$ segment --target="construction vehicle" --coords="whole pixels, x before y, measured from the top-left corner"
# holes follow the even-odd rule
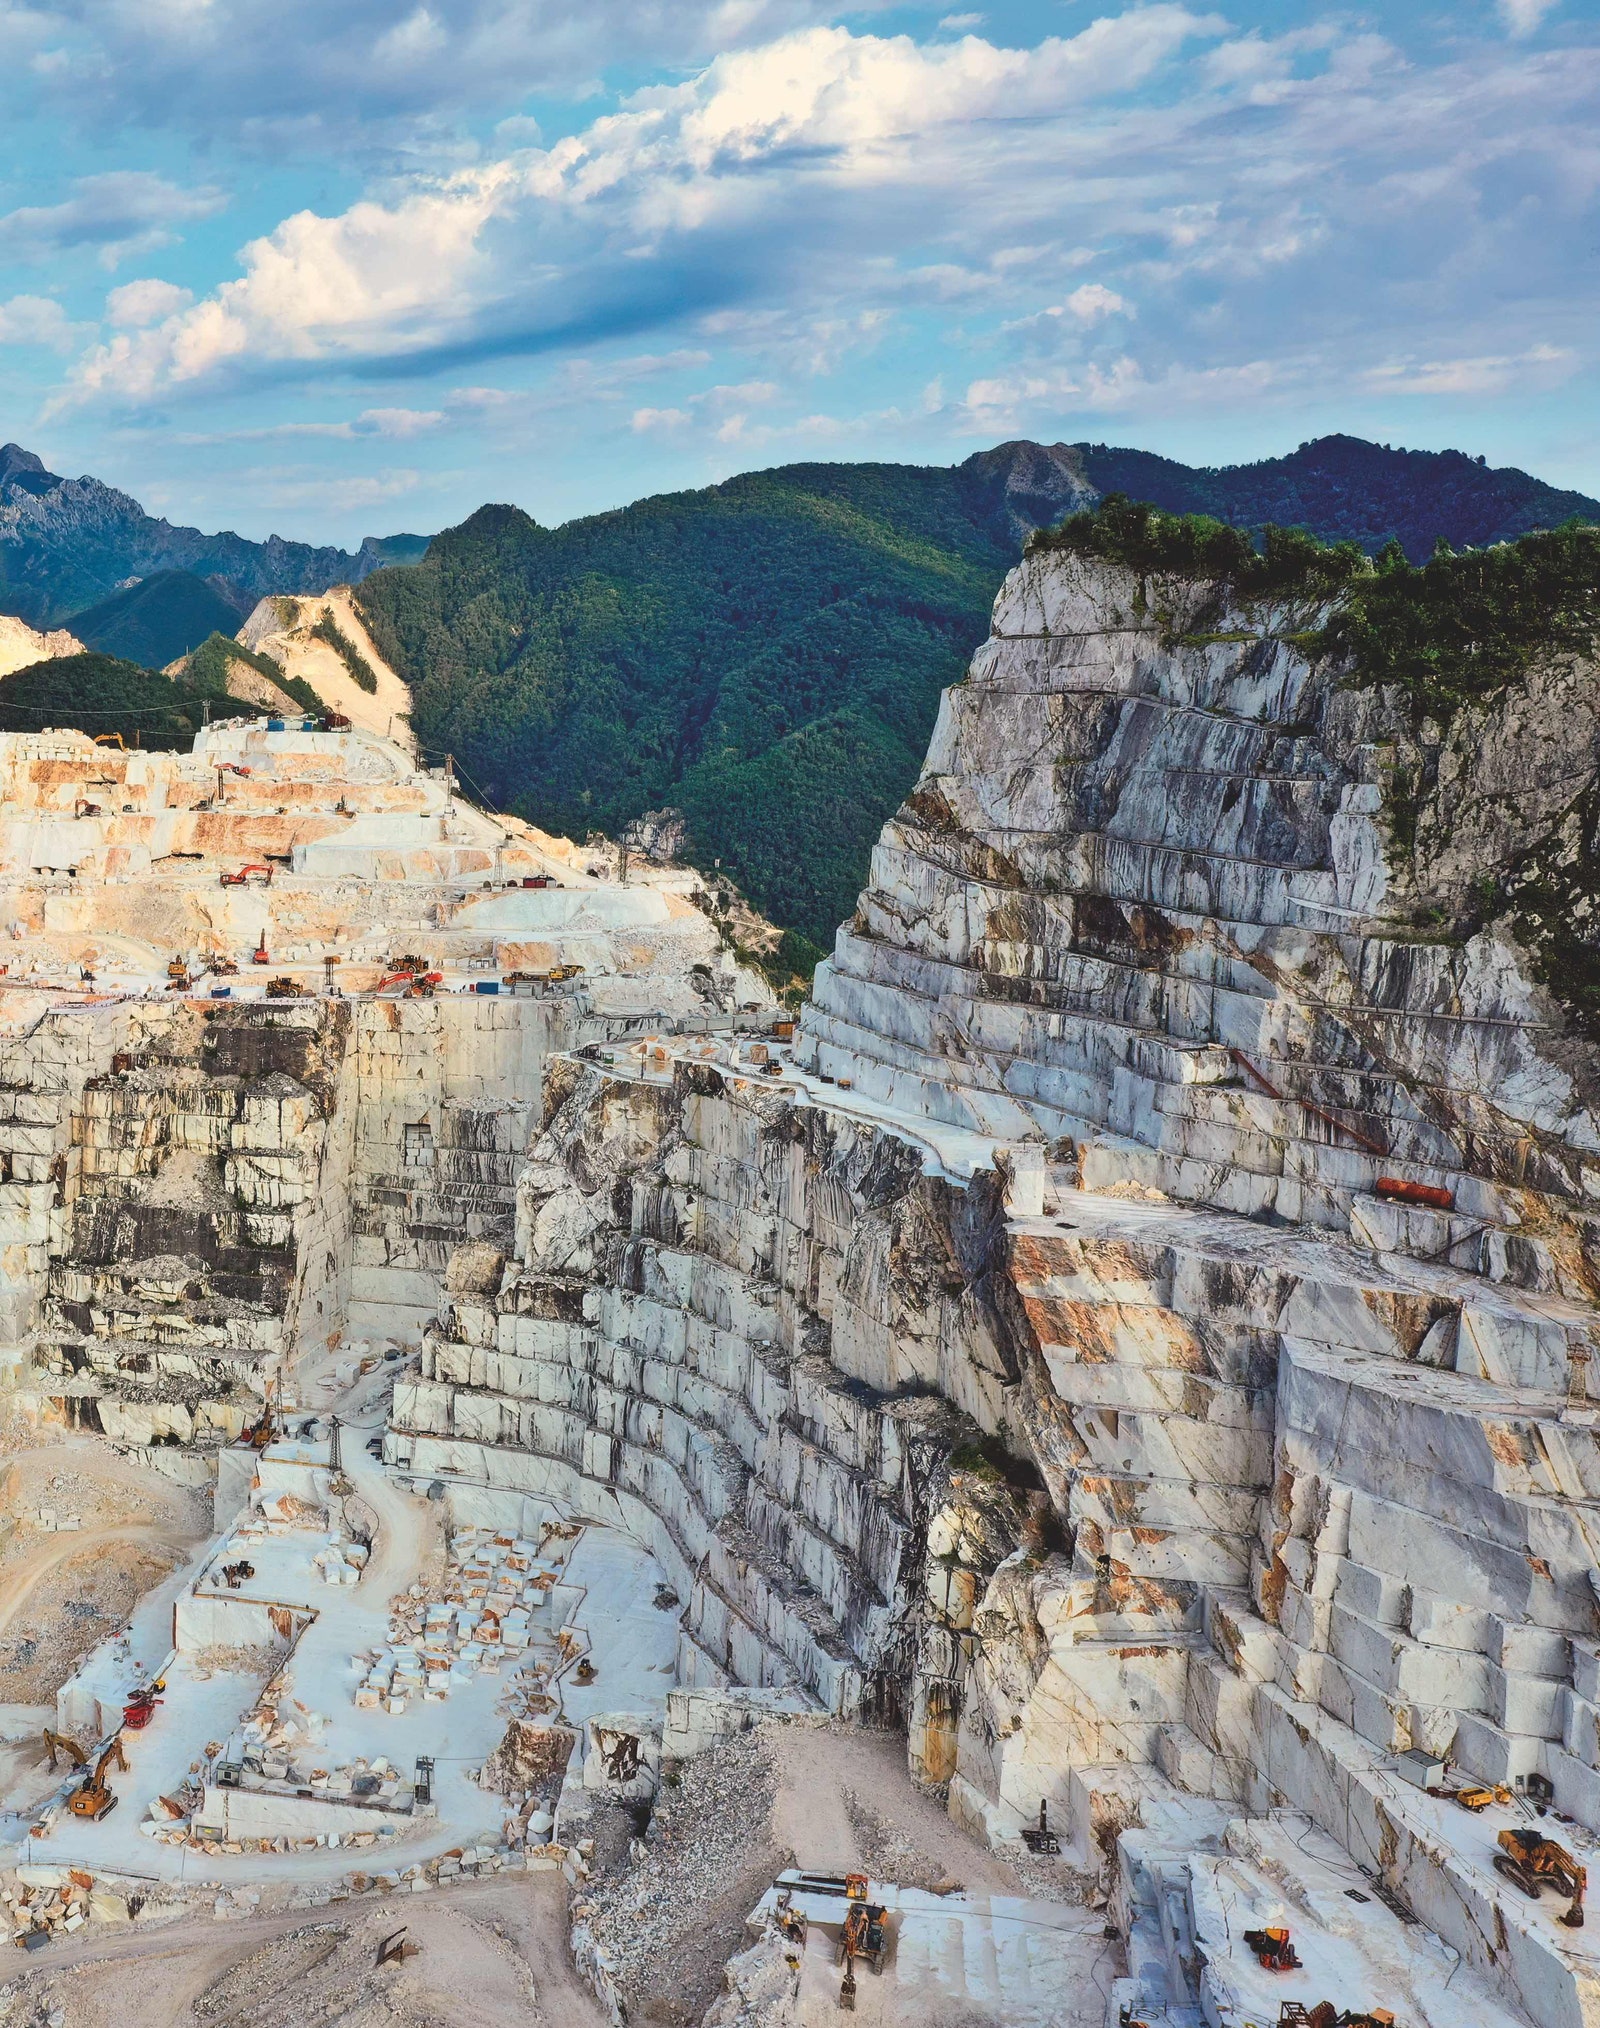
[[[388,962],[389,972],[396,974],[425,974],[429,969],[429,963],[425,957],[414,954],[407,954],[391,958]]]
[[[255,1423],[247,1425],[241,1430],[239,1442],[258,1451],[263,1451],[273,1442],[276,1432],[276,1413],[273,1401],[273,1384],[269,1381],[261,1414]]]
[[[119,749],[126,752],[126,743],[123,736],[119,731],[94,736],[94,743],[98,745],[114,745]]]
[[[242,866],[234,873],[223,872],[220,876],[220,884],[224,887],[237,887],[247,885],[249,877],[253,875],[259,876],[265,885],[271,885],[273,877],[273,867],[258,863],[249,863]]]
[[[103,1748],[92,1771],[68,1799],[68,1810],[75,1816],[98,1822],[116,1807],[117,1798],[106,1782],[106,1770],[113,1761],[124,1773],[129,1769],[118,1732]]]
[[[1512,1791],[1503,1784],[1487,1784],[1483,1785],[1471,1785],[1452,1791],[1452,1799],[1460,1806],[1476,1814],[1492,1804],[1509,1805],[1513,1801]]]
[[[403,986],[416,995],[430,995],[443,979],[442,971],[424,971],[398,970],[380,979],[373,991],[383,991],[395,986]]]
[[[252,963],[258,965],[267,965],[271,962],[270,955],[263,941],[257,947],[252,954]]]
[[[1269,1971],[1280,1972],[1301,1968],[1302,1962],[1291,1943],[1291,1932],[1286,1926],[1243,1931],[1243,1941],[1246,1947],[1255,1953],[1261,1966]]]
[[[1391,2010],[1384,2008],[1365,2010],[1338,2010],[1332,2001],[1323,2001],[1308,2009],[1302,2002],[1291,2000],[1281,2003],[1277,2028],[1395,2028],[1395,2016]]]
[[[279,999],[301,997],[303,990],[298,981],[288,975],[280,975],[269,980],[265,989],[265,996],[270,999]]]
[[[846,1894],[849,1907],[840,1935],[836,1961],[850,1968],[854,1959],[863,1958],[869,1962],[874,1973],[881,1974],[887,1953],[888,1938],[885,1923],[885,1907],[868,1902],[868,1875],[850,1872],[846,1877]]]
[[[247,766],[241,764],[226,762],[221,762],[216,765],[219,773],[224,772],[232,774],[238,777],[247,779],[252,776],[253,770]]]
[[[1583,1905],[1586,1887],[1586,1871],[1558,1842],[1530,1829],[1514,1827],[1500,1831],[1497,1842],[1500,1849],[1494,1856],[1495,1867],[1531,1899],[1538,1901],[1542,1887],[1547,1883],[1571,1897],[1569,1909],[1557,1919],[1571,1929],[1584,1925]]]
[[[148,1726],[158,1705],[164,1701],[160,1694],[165,1688],[164,1680],[158,1680],[133,1692],[123,1706],[123,1728],[127,1730],[143,1730]]]
[[[186,990],[191,982],[187,965],[183,959],[175,958],[168,963],[166,970],[169,990]]]
[[[46,1727],[42,1734],[43,1743],[49,1752],[49,1767],[54,1771],[58,1765],[58,1753],[65,1753],[74,1766],[81,1767],[86,1764],[87,1754],[72,1738]]]

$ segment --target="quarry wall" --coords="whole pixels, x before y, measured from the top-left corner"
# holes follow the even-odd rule
[[[1060,553],[1035,552],[1008,581],[966,681],[946,694],[922,781],[891,823],[786,1059],[552,1060],[539,1136],[519,1183],[515,1251],[461,1254],[419,1380],[397,1394],[391,1446],[420,1467],[612,1510],[652,1539],[686,1595],[685,1678],[799,1687],[838,1711],[903,1715],[914,1769],[991,1838],[1011,1838],[1046,1805],[1141,1938],[1141,1977],[1179,1993],[1181,1940],[1162,1936],[1162,1857],[1218,1849],[1229,1819],[1294,1808],[1534,2022],[1600,2021],[1600,1975],[1581,1935],[1503,1884],[1491,1825],[1402,1780],[1402,1756],[1421,1748],[1482,1781],[1537,1784],[1580,1851],[1600,1834],[1595,1242],[1600,1183],[1590,1050],[1502,926],[1457,932],[1431,907],[1430,870],[1398,844],[1390,785],[1417,735],[1402,698],[1353,688],[1305,649],[1312,614]],[[1592,666],[1549,694],[1597,696]]]

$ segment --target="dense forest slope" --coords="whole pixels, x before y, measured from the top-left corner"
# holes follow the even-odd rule
[[[951,467],[800,464],[544,530],[514,507],[488,507],[433,542],[420,566],[379,571],[362,582],[359,605],[384,656],[413,685],[415,728],[424,745],[450,751],[491,800],[559,832],[616,831],[654,808],[682,810],[691,857],[730,872],[764,913],[821,946],[852,908],[877,831],[916,777],[941,688],[956,679],[987,627],[991,599],[1029,533],[1120,489],[1180,512],[1200,508],[1252,531],[1278,520],[1375,551],[1393,536],[1418,561],[1443,537],[1455,546],[1493,542],[1578,515],[1600,519],[1600,503],[1454,453],[1408,453],[1334,436],[1279,460],[1206,472],[1107,446],[1007,444]]]
[[[215,631],[231,635],[241,622],[237,610],[211,584],[187,571],[166,571],[147,577],[74,616],[73,631],[90,649],[158,668],[193,650]]]
[[[408,535],[368,539],[353,553],[271,537],[259,544],[229,532],[212,535],[147,515],[136,500],[94,478],[67,479],[48,471],[37,456],[12,443],[0,448],[0,611],[21,617],[34,626],[52,627],[97,604],[135,579],[176,570],[214,581],[213,589],[243,617],[263,594],[324,590],[333,583],[354,581],[382,564],[409,562],[422,554],[426,538]]]

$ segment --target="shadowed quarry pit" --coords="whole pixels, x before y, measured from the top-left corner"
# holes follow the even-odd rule
[[[1600,1951],[1566,1915],[1600,1833],[1596,1065],[1583,1028],[1513,932],[1439,898],[1483,871],[1416,847],[1511,723],[1533,744],[1595,716],[1592,662],[1542,659],[1446,728],[1419,726],[1393,686],[1351,683],[1318,607],[1039,546],[1013,575],[793,1032],[668,867],[617,878],[584,851],[484,816],[373,736],[214,728],[198,758],[97,754],[66,735],[4,742],[20,813],[5,832],[17,959],[1,984],[12,1444],[106,1450],[212,1502],[210,1533],[12,1729],[6,1882],[33,1996],[203,1911],[337,1938],[386,1896],[393,1929],[492,1893],[561,1933],[595,2019],[750,2028],[833,2021],[850,1960],[858,2014],[886,2023],[1260,2025],[1288,2002],[1436,2028],[1598,2028]],[[44,1723],[92,1749],[122,1730],[114,1815],[73,1813],[83,1775],[40,1766]],[[224,1966],[208,1930],[189,2019],[253,1976],[254,1929]],[[206,939],[231,989],[163,991],[164,949]],[[317,992],[243,997],[254,937]],[[371,1970],[404,1996],[453,1945],[418,1924],[421,1955]],[[71,816],[97,769],[132,815]],[[1437,808],[1395,791],[1429,740]],[[225,889],[218,872],[255,853],[282,871]],[[222,752],[249,766],[202,812]],[[95,940],[95,995],[62,978]],[[437,980],[381,987],[407,953]],[[122,1715],[160,1677],[149,1724]]]

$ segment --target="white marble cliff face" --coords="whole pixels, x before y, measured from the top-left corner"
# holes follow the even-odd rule
[[[967,680],[946,695],[922,779],[879,841],[869,885],[819,977],[796,1042],[799,1090],[680,1061],[669,1082],[558,1059],[519,1197],[516,1255],[449,1298],[421,1380],[398,1405],[396,1439],[415,1459],[590,1503],[644,1531],[683,1581],[687,1680],[799,1685],[836,1709],[903,1713],[914,1767],[965,1821],[1007,1838],[1047,1804],[1084,1865],[1103,1869],[1136,1927],[1156,1904],[1119,1852],[1215,1850],[1229,1818],[1292,1806],[1413,1908],[1516,2012],[1566,2028],[1600,2021],[1600,1961],[1495,1873],[1489,1824],[1398,1783],[1392,1755],[1422,1746],[1486,1781],[1541,1775],[1585,1850],[1600,1836],[1599,1191],[1592,1049],[1493,928],[1452,940],[1423,909],[1445,874],[1397,847],[1387,786],[1411,732],[1394,699],[1352,690],[1303,651],[1306,613],[1217,603],[1215,590],[1038,551],[1008,579]],[[1595,672],[1554,684],[1536,672],[1500,713],[1545,724]],[[1472,807],[1459,752],[1441,794]]]

